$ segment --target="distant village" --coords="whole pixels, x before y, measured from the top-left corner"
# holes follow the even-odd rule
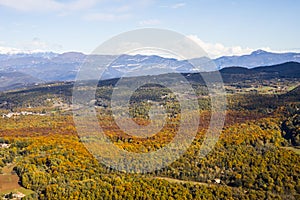
[[[20,192],[16,192],[16,193],[11,192],[9,193],[4,195],[3,199],[6,200],[20,200],[26,196],[26,195]]]
[[[10,146],[10,144],[2,143],[0,143],[0,148],[9,148]]]
[[[43,113],[37,113],[25,111],[20,111],[22,112],[11,112],[7,114],[3,114],[2,117],[3,118],[8,118],[24,115],[33,115],[44,116],[47,114]]]

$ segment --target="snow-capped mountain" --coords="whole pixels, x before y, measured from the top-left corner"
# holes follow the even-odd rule
[[[215,63],[218,67],[220,69],[227,67],[236,66],[251,68],[259,66],[266,66],[279,64],[287,62],[300,62],[300,53],[274,53],[261,50],[257,50],[248,55],[236,56],[225,56],[218,58],[214,60]]]
[[[102,77],[103,79],[116,78],[124,76],[155,75],[173,72],[182,73],[190,73],[202,71],[213,71],[227,67],[236,66],[250,68],[261,66],[267,66],[279,64],[287,62],[300,62],[300,53],[272,53],[261,50],[257,50],[248,55],[238,56],[226,56],[211,60],[205,57],[190,59],[192,60],[178,60],[170,58],[165,58],[154,55],[121,55],[117,57],[109,55],[89,55],[91,56],[76,52],[70,52],[59,54],[50,52],[46,53],[32,53],[28,54],[24,53],[16,54],[0,54],[0,73],[6,73],[5,80],[9,82],[9,77],[13,78],[13,75],[17,72],[19,78],[23,74],[21,81],[18,85],[26,84],[39,80],[43,82],[54,81],[70,81],[74,80],[80,67],[86,60],[90,61],[92,60],[105,63],[109,60],[113,61],[107,66],[103,65],[107,69]],[[215,65],[211,65],[213,61]]]
[[[120,55],[115,61],[111,63],[107,69],[105,74],[105,78],[115,78],[119,76],[136,76],[151,75],[155,75],[174,72],[181,73],[187,73],[195,71],[195,67],[186,60],[178,60],[171,58],[164,58],[159,56],[153,55],[148,56],[144,55]]]

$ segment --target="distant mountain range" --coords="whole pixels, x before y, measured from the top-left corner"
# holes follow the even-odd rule
[[[108,66],[104,74],[104,79],[117,78],[123,76],[130,76],[130,72],[136,75],[156,75],[170,72],[169,69],[179,73],[191,73],[198,72],[191,63],[198,66],[196,68],[202,71],[214,71],[222,68],[221,73],[234,74],[242,71],[244,73],[258,73],[259,70],[268,69],[268,72],[260,71],[259,74],[266,73],[282,73],[281,65],[278,64],[289,62],[300,62],[300,53],[273,53],[260,50],[252,52],[250,55],[236,56],[226,56],[211,60],[217,65],[213,68],[207,68],[209,59],[204,57],[190,60],[179,60],[152,55],[148,56],[144,55],[121,55]],[[16,54],[0,54],[0,90],[11,89],[34,84],[55,81],[70,81],[74,80],[79,69],[86,59],[91,60],[94,58],[98,61],[106,61],[113,58],[111,55],[101,55],[88,56],[84,54],[76,52],[70,52],[59,54],[51,53]],[[299,74],[299,66],[294,64],[294,69],[287,69],[293,71],[288,73],[290,77],[291,73],[295,75]],[[255,68],[255,70],[246,70],[259,66],[269,66],[271,65],[277,65],[270,68]],[[223,68],[234,67],[227,69]]]
[[[261,50],[258,50],[253,52],[249,55],[235,56],[225,56],[215,59],[214,61],[218,68],[221,69],[227,67],[238,66],[242,67],[251,68],[261,66],[267,66],[279,64],[287,62],[300,62],[300,53],[273,53]]]
[[[240,84],[244,85],[247,81],[247,84],[252,83],[262,83],[265,81],[269,81],[271,80],[276,81],[286,79],[300,80],[300,63],[294,62],[289,62],[285,63],[276,65],[268,66],[257,67],[249,69],[244,67],[232,67],[224,68],[220,70],[211,72],[193,73],[181,73],[191,84],[206,84],[203,78],[204,75],[207,80],[215,81],[211,79],[208,77],[215,77],[213,73],[220,73],[222,77],[222,80],[226,86],[226,84]],[[174,79],[178,77],[171,73],[166,74],[162,74],[155,76],[157,80],[161,80],[162,83],[175,83]],[[115,85],[120,79],[116,78],[114,79],[104,80],[98,83],[100,85]],[[141,79],[132,77],[130,78],[126,78],[123,83],[125,84],[129,84],[133,81],[138,81]]]

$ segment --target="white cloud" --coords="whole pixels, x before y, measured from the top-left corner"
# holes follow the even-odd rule
[[[182,2],[183,3],[179,3],[168,5],[161,5],[160,7],[164,8],[175,9],[181,8],[186,6],[186,3]]]
[[[263,48],[258,48],[260,49],[268,52],[279,53],[283,53],[292,52],[299,53],[300,52],[299,49],[291,49],[287,50],[289,49],[281,50],[274,50],[269,47],[261,47]]]
[[[0,46],[0,54],[13,54],[26,53],[30,54],[31,53],[46,52],[50,52],[49,51],[41,50],[42,49],[29,50],[11,47],[4,46]]]
[[[23,52],[19,49],[10,47],[0,46],[0,54],[15,54]]]
[[[43,0],[45,1],[37,0],[21,0],[23,1],[15,0],[0,0],[0,5],[12,8],[17,10],[26,11],[48,11],[52,11],[62,9],[63,5],[64,4],[51,0]]]
[[[81,10],[90,8],[96,4],[99,0],[75,0],[71,2],[66,3],[60,2],[62,1],[50,0],[21,0],[23,1],[17,0],[0,0],[0,5],[22,11],[35,11],[40,12],[51,11],[66,12],[74,10]]]
[[[132,16],[129,14],[123,14],[117,15],[119,14],[102,13],[92,13],[88,14],[83,17],[85,20],[92,21],[116,21],[128,19]]]
[[[233,55],[237,56],[250,54],[254,51],[255,51],[259,49],[269,52],[277,53],[296,52],[300,52],[300,51],[284,50],[274,50],[269,47],[262,47],[254,49],[248,47],[244,48],[240,46],[235,46],[227,47],[220,43],[211,43],[202,41],[197,35],[189,35],[187,37],[195,42],[207,53],[210,58],[217,58],[223,56],[233,56]]]
[[[115,12],[126,12],[131,10],[132,8],[132,7],[128,5],[126,5],[118,7],[113,10]]]
[[[244,48],[240,46],[235,46],[227,47],[220,43],[211,43],[205,42],[198,38],[198,36],[194,35],[193,35],[186,36],[195,42],[205,50],[209,57],[214,58],[220,57],[222,56],[241,55],[249,54],[250,53],[254,51],[254,49],[250,48]]]
[[[172,4],[171,8],[175,9],[183,7],[187,4],[185,3],[178,3],[173,5]]]
[[[150,19],[148,20],[144,20],[139,22],[139,25],[144,26],[151,26],[161,24],[161,21],[156,19]]]
[[[48,52],[50,51],[57,52],[61,52],[63,48],[63,46],[59,44],[45,42],[36,37],[29,41],[20,42],[15,45],[15,47],[9,47],[9,45],[3,42],[0,43],[0,54],[8,54],[27,53]]]
[[[54,43],[49,43],[41,40],[40,38],[36,37],[31,40],[32,41],[25,42],[21,44],[22,48],[30,51],[37,51],[41,52],[50,51],[61,51],[63,47],[62,46],[62,45]]]
[[[99,0],[78,0],[72,3],[66,4],[65,3],[65,7],[68,9],[73,10],[81,10],[90,8],[97,4],[98,1],[99,3]]]
[[[70,0],[66,1],[60,0],[0,0],[0,7],[2,6],[10,8],[24,12],[32,12],[45,13],[50,12],[55,13],[59,16],[64,16],[68,15],[73,12],[80,11],[80,14],[83,19],[91,21],[115,21],[129,19],[134,15],[134,11],[137,10],[143,9],[151,4],[154,0],[142,0],[138,1],[130,0],[123,1],[117,0],[112,0],[112,3],[110,3],[106,0]]]

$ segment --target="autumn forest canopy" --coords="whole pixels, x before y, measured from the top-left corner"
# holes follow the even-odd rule
[[[225,86],[227,103],[226,116],[223,129],[213,149],[203,158],[199,156],[211,116],[211,98],[207,87],[193,74],[185,74],[197,96],[198,110],[189,107],[190,115],[197,114],[200,120],[195,139],[182,156],[170,164],[158,170],[145,173],[125,173],[103,164],[87,150],[84,144],[95,142],[93,137],[79,137],[73,118],[72,109],[81,109],[72,105],[72,82],[59,82],[1,93],[0,100],[1,115],[0,120],[0,195],[4,196],[12,191],[8,189],[7,175],[18,175],[17,186],[30,192],[23,199],[217,199],[300,199],[300,90],[298,78],[281,78],[268,76],[259,80],[235,74],[224,74],[226,78]],[[175,136],[180,126],[180,117],[186,117],[180,114],[182,109],[176,95],[169,89],[158,84],[149,84],[137,89],[130,98],[129,116],[138,124],[147,125],[151,119],[149,112],[154,102],[164,108],[167,114],[166,122],[161,130],[155,135],[143,138],[132,136],[121,130],[114,121],[110,100],[117,80],[107,80],[98,84],[94,101],[89,105],[97,111],[97,119],[106,136],[116,147],[129,152],[142,153],[154,152],[169,144]],[[141,162],[136,164],[142,168],[146,163]],[[169,81],[173,79],[171,75],[163,80]],[[8,166],[13,166],[11,172],[7,172]],[[88,83],[81,88],[88,90]],[[193,133],[186,131],[186,136]],[[186,98],[192,98],[187,93]],[[166,154],[166,158],[173,156]]]

